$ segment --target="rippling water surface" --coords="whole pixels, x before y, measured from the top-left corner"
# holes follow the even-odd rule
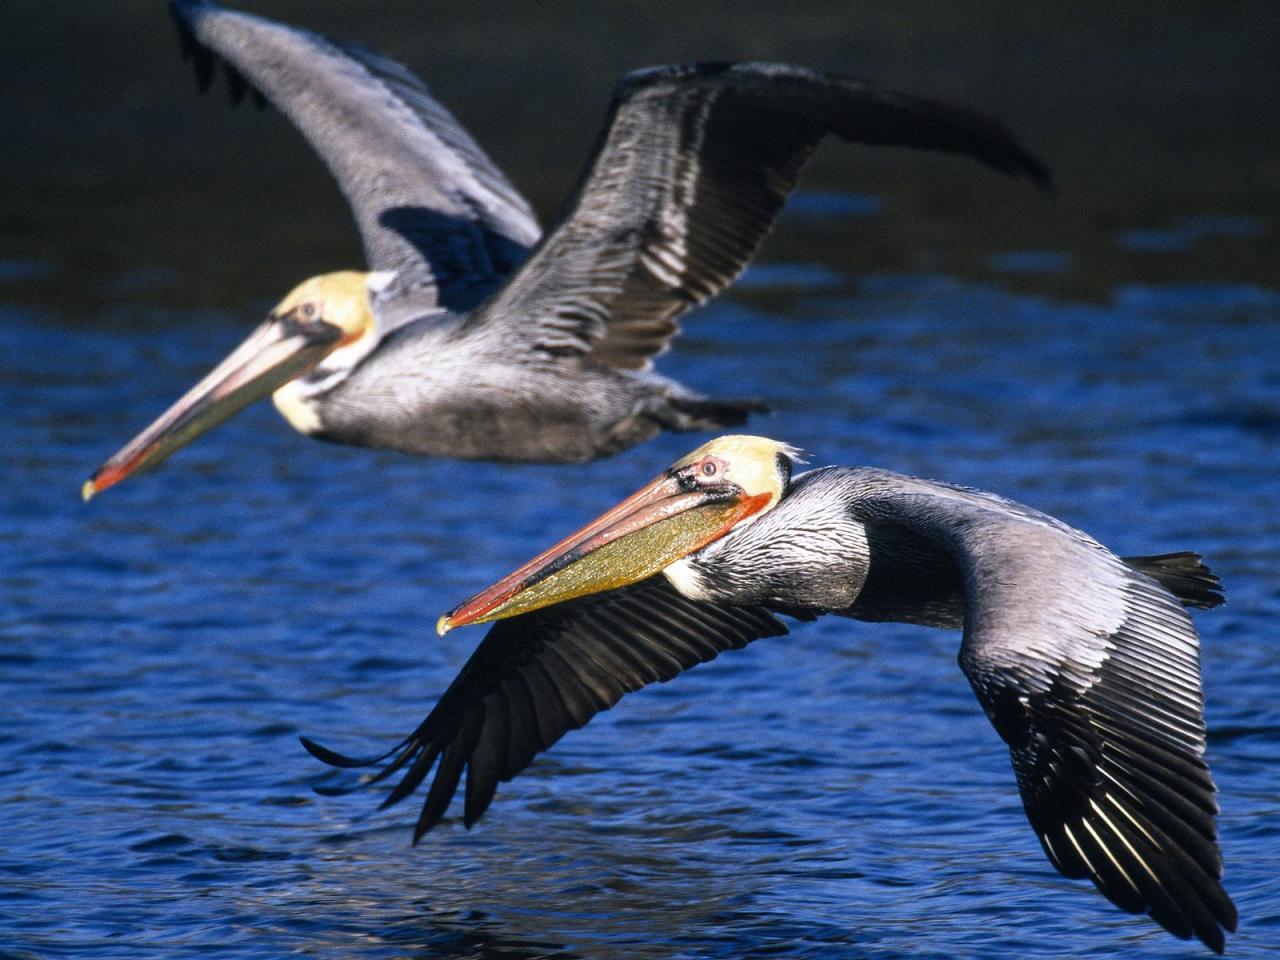
[[[310,789],[332,776],[298,747],[300,732],[361,754],[378,751],[417,722],[483,634],[478,628],[434,636],[436,615],[607,506],[696,442],[671,436],[604,463],[559,469],[431,462],[310,442],[292,434],[265,404],[249,410],[166,465],[81,506],[75,494],[84,474],[236,342],[244,326],[226,314],[165,313],[138,327],[69,326],[37,308],[8,305],[0,316],[0,435],[8,465],[0,539],[3,838],[1,937],[12,956],[634,957],[783,955],[800,957],[1189,956],[1202,954],[1052,872],[1023,819],[1005,752],[956,667],[957,635],[901,626],[822,620],[639,693],[563,741],[508,786],[474,830],[451,819],[411,848],[411,805],[376,813],[377,795],[319,798]],[[1221,791],[1227,882],[1243,917],[1229,954],[1263,957],[1279,942],[1275,882],[1280,594],[1280,365],[1276,355],[1280,295],[1230,286],[1126,287],[1102,305],[1067,304],[932,275],[849,277],[774,261],[693,320],[663,369],[705,389],[770,397],[777,411],[755,428],[812,450],[813,463],[871,463],[994,489],[1059,515],[1128,554],[1197,548],[1225,578],[1230,605],[1200,615],[1212,763]]]
[[[835,620],[806,624],[632,696],[565,739],[508,785],[472,831],[451,818],[411,847],[412,802],[379,813],[377,792],[322,798],[311,787],[342,782],[298,746],[299,734],[362,756],[380,752],[419,722],[482,635],[480,627],[434,636],[437,615],[610,505],[706,437],[666,437],[604,463],[562,469],[434,462],[316,443],[294,435],[265,403],[246,411],[163,466],[81,505],[77,488],[90,471],[228,351],[269,303],[304,275],[355,263],[354,234],[325,172],[278,115],[227,111],[222,95],[196,99],[157,0],[39,6],[4,1],[0,172],[0,920],[0,958],[659,958],[1156,958],[1209,956],[1054,873],[1025,822],[1004,748],[956,666],[957,633]],[[440,6],[245,0],[244,6],[389,52],[422,73],[546,216],[575,177],[614,78],[632,66],[694,58],[765,58],[850,70],[923,95],[954,97],[1006,118],[1059,175],[1058,203],[960,161],[824,147],[775,235],[739,286],[691,318],[660,370],[708,393],[761,396],[775,408],[753,428],[810,450],[812,463],[872,464],[991,489],[1065,518],[1126,555],[1198,549],[1224,578],[1229,604],[1195,616],[1202,633],[1210,761],[1220,788],[1226,884],[1242,915],[1227,955],[1238,960],[1280,955],[1280,265],[1274,3],[1077,5],[996,4],[979,19],[964,5],[814,1],[786,5],[645,0],[585,18],[575,5],[475,3]]]

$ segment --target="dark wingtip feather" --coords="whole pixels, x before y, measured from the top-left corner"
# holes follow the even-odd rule
[[[1022,145],[1017,135],[1003,122],[971,108],[881,91],[878,95],[880,104],[889,109],[882,118],[886,128],[878,135],[887,135],[891,140],[901,137],[902,145],[967,155],[1007,176],[1026,179],[1051,198],[1056,199],[1058,192],[1048,165]]]
[[[956,125],[957,140],[952,149],[961,147],[973,157],[1007,176],[1026,179],[1052,199],[1057,199],[1058,191],[1051,172],[1045,161],[1025,148],[1011,129],[1004,123],[967,108],[933,104],[940,113],[945,110],[950,112],[950,117]]]
[[[203,93],[211,84],[214,71],[214,55],[198,41],[191,24],[197,8],[204,5],[200,0],[171,0],[168,8],[178,36],[181,56],[184,61],[192,61],[199,91]]]
[[[1226,602],[1220,578],[1204,563],[1200,555],[1191,551],[1181,551],[1173,553],[1149,556],[1128,557],[1122,558],[1128,566],[1156,580],[1167,589],[1185,606],[1208,610]]]
[[[428,832],[443,818],[442,814],[430,819],[428,815],[428,810],[424,807],[423,811],[419,819],[415,824],[413,831],[411,842],[413,846],[417,846],[422,838]]]
[[[470,750],[474,744],[474,739],[469,735],[468,728],[475,724],[464,724],[461,734],[466,740],[453,740],[444,751],[413,831],[413,844],[417,844],[421,837],[442,820],[456,791]]]
[[[324,763],[331,766],[346,768],[366,765],[364,761],[356,760],[322,746],[305,736],[300,736],[299,740],[304,749],[314,757]]]
[[[196,34],[200,19],[205,16],[216,15],[221,11],[204,0],[170,0],[169,11],[178,37],[180,52],[183,60],[192,62],[199,92],[204,93],[210,88],[214,80],[217,64],[222,62],[227,81],[229,98],[232,106],[238,106],[248,95],[257,109],[265,109],[270,103],[261,91],[247,81],[244,75],[229,62],[220,58],[200,41]]]
[[[346,796],[359,790],[366,785],[363,781],[355,784],[343,786],[325,785],[312,785],[312,791],[320,796],[329,797],[335,797]]]
[[[192,48],[192,59],[197,82],[197,88],[200,93],[206,93],[212,84],[215,66],[215,57],[208,49],[196,43]]]
[[[1051,172],[1044,161],[1014,143],[1009,154],[1010,164],[1006,172],[1013,176],[1020,176],[1029,180],[1042,192],[1052,200],[1058,200],[1059,192]]]
[[[305,736],[300,736],[299,739],[304,749],[314,757],[327,765],[342,768],[354,768],[370,766],[381,762],[403,747],[404,743],[400,744],[383,754],[376,757],[364,759],[354,758],[342,754],[322,746]]]
[[[435,763],[441,752],[440,744],[424,742],[419,746],[407,751],[386,769],[379,774],[377,779],[384,779],[407,762],[412,757],[413,761],[401,779],[380,804],[380,809],[386,809],[398,803],[417,789]]]
[[[770,413],[770,407],[755,399],[713,399],[693,397],[672,397],[669,402],[669,421],[662,424],[668,429],[682,432],[715,430],[743,426],[752,414]]]
[[[224,62],[224,70],[227,82],[229,100],[232,107],[238,106],[245,98],[249,85],[244,76],[229,63]]]
[[[622,102],[663,84],[706,80],[727,85],[764,82],[784,85],[791,84],[813,91],[824,89],[841,91],[851,99],[841,107],[856,117],[858,126],[841,128],[838,121],[830,125],[831,131],[857,142],[881,142],[967,154],[1006,175],[1025,178],[1051,198],[1059,195],[1047,163],[1023,147],[1014,133],[1003,123],[972,109],[881,90],[865,79],[840,72],[824,72],[789,64],[751,61],[683,63],[635,70],[621,78],[615,90],[615,101]],[[825,127],[835,118],[821,115],[819,120]]]
[[[185,61],[190,59],[194,54],[197,42],[185,18],[184,11],[186,3],[172,2],[169,8],[170,16],[175,28],[178,38],[181,58]]]

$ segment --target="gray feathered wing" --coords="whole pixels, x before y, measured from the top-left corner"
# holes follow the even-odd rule
[[[530,207],[451,114],[430,96],[425,86],[402,65],[379,54],[299,29],[197,0],[172,0],[171,7],[186,55],[193,57],[202,89],[211,83],[216,58],[224,62],[234,102],[250,90],[285,114],[329,167],[351,207],[370,269],[398,271],[399,276],[379,305],[386,310],[468,309],[493,290],[524,257],[541,232]]]
[[[961,564],[965,582],[965,627],[959,661],[991,722],[1008,745],[1027,816],[1051,862],[1067,877],[1089,877],[1114,904],[1128,912],[1145,913],[1178,937],[1196,936],[1216,952],[1224,949],[1223,929],[1235,930],[1237,912],[1221,885],[1222,861],[1217,841],[1215,787],[1204,759],[1205,735],[1197,633],[1187,613],[1167,590],[1084,535],[1042,514],[987,494],[902,478],[898,487],[867,495],[858,508],[877,520],[903,524],[941,543]]]
[[[382,804],[388,807],[413,792],[436,769],[413,834],[415,842],[442,818],[466,771],[464,822],[470,827],[487,808],[500,781],[509,781],[566,732],[583,726],[597,713],[613,706],[624,695],[651,683],[670,680],[684,670],[759,638],[787,633],[785,626],[761,606],[721,606],[685,599],[660,575],[624,588],[585,597],[496,623],[417,730],[384,757],[355,761],[303,739],[304,746],[319,759],[336,766],[355,767],[390,761],[366,783],[375,783],[403,770],[404,776]]]
[[[781,64],[743,63],[665,66],[631,73],[620,82],[593,158],[559,222],[512,280],[471,318],[472,325],[489,324],[505,350],[514,342],[551,356],[575,355],[621,369],[645,369],[677,330],[676,317],[716,294],[737,276],[765,237],[813,150],[828,133],[854,143],[901,146],[967,155],[1007,174],[1025,176],[1046,186],[1048,172],[1001,123],[969,110],[879,89],[861,80]]]

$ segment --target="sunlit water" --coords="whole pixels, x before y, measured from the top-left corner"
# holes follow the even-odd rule
[[[871,957],[1207,957],[1052,871],[1024,820],[1004,749],[955,664],[957,634],[831,619],[802,626],[635,695],[565,739],[510,785],[471,832],[451,818],[412,848],[413,802],[378,814],[376,793],[324,799],[310,790],[333,776],[298,747],[300,732],[350,752],[375,754],[416,724],[483,634],[479,628],[434,636],[436,616],[627,493],[704,437],[669,436],[610,461],[576,468],[520,468],[427,461],[315,443],[292,434],[266,404],[246,412],[164,466],[81,506],[76,491],[86,474],[238,341],[244,319],[220,314],[163,314],[142,325],[71,326],[39,310],[10,304],[0,316],[0,440],[7,463],[0,503],[0,955],[7,957]],[[813,463],[874,464],[997,490],[1067,519],[1125,554],[1199,549],[1224,578],[1230,604],[1199,615],[1212,764],[1220,789],[1227,885],[1243,918],[1228,955],[1264,958],[1279,945],[1280,685],[1280,294],[1238,287],[1121,288],[1103,305],[1054,302],[936,276],[845,277],[813,267],[772,264],[695,317],[660,369],[708,392],[766,397],[776,410],[753,427],[811,451]],[[1000,262],[1012,272],[1071,269],[1064,255],[1035,253]]]

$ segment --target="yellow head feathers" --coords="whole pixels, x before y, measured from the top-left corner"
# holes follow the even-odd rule
[[[297,312],[306,320],[320,320],[340,328],[343,333],[342,343],[350,343],[373,330],[374,320],[370,299],[373,282],[378,275],[357,271],[339,271],[312,277],[298,285],[285,296],[272,312],[278,317]]]
[[[302,324],[324,323],[340,329],[341,335],[331,351],[308,376],[290,380],[273,393],[273,404],[291,425],[304,434],[319,434],[324,428],[321,411],[315,403],[315,395],[332,387],[376,347],[381,335],[372,302],[395,278],[395,272],[338,271],[313,277],[296,286],[277,306],[271,314],[277,318],[291,316]]]
[[[770,497],[769,507],[774,506],[781,497],[790,474],[781,466],[780,458],[792,463],[802,462],[799,450],[787,444],[764,437],[748,435],[727,435],[715,439],[701,446],[672,466],[676,469],[711,457],[720,462],[723,477],[733,482],[747,494],[752,496],[767,493]]]

